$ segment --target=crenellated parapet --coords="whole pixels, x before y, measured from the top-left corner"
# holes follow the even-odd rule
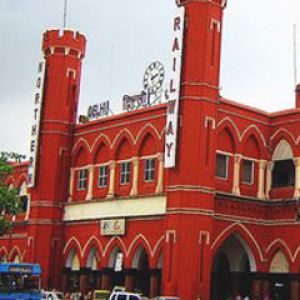
[[[79,33],[80,32],[75,32],[71,30],[63,30],[65,31],[57,30],[49,30],[44,33],[43,44],[42,48],[46,56],[55,54],[68,55],[74,56],[80,59],[82,59],[85,55],[86,40],[85,36]]]

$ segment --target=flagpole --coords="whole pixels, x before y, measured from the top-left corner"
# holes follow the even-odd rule
[[[295,87],[297,84],[297,78],[298,80],[297,75],[297,39],[296,28],[296,24],[294,24],[293,27],[293,38],[294,42],[293,40],[294,46],[294,75]]]
[[[66,23],[67,13],[67,0],[65,0],[64,3],[64,12],[63,25],[63,29],[67,28],[66,27]]]

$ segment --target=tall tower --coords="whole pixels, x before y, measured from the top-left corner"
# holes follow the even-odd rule
[[[85,53],[85,47],[86,41],[84,36],[69,30],[61,31],[52,29],[44,34],[42,49],[45,57],[45,71],[43,97],[41,112],[38,155],[34,186],[30,189],[31,199],[31,208],[29,220],[28,259],[41,264],[43,271],[43,286],[57,286],[60,279],[59,274],[61,263],[60,259],[62,251],[63,226],[62,222],[64,203],[67,199],[70,162],[73,133],[76,120],[81,74],[81,63]]]
[[[213,228],[213,221],[212,217],[214,204],[215,172],[215,127],[219,97],[220,58],[221,44],[222,19],[226,1],[222,0],[180,0],[177,4],[185,7],[185,22],[182,65],[178,136],[177,147],[177,159],[175,167],[167,170],[167,179],[166,186],[168,198],[166,238],[166,248],[163,279],[164,283],[164,293],[177,295],[184,300],[194,299],[209,300],[210,279],[208,275],[211,271],[211,259],[209,242]],[[193,280],[188,281],[183,279],[186,273],[192,274]]]

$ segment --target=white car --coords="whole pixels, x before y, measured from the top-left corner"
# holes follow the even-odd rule
[[[112,292],[112,293],[109,298],[109,300],[142,300],[142,297],[138,294],[127,292],[122,291],[118,291],[116,292]]]
[[[64,294],[62,292],[56,291],[42,291],[42,300],[65,300]]]

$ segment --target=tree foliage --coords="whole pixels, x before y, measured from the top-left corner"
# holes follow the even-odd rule
[[[6,184],[6,180],[9,174],[13,173],[13,167],[8,164],[6,159],[0,156],[0,236],[6,234],[10,229],[12,227],[11,216],[16,215],[20,210],[20,199],[18,196],[18,189],[12,189]]]

